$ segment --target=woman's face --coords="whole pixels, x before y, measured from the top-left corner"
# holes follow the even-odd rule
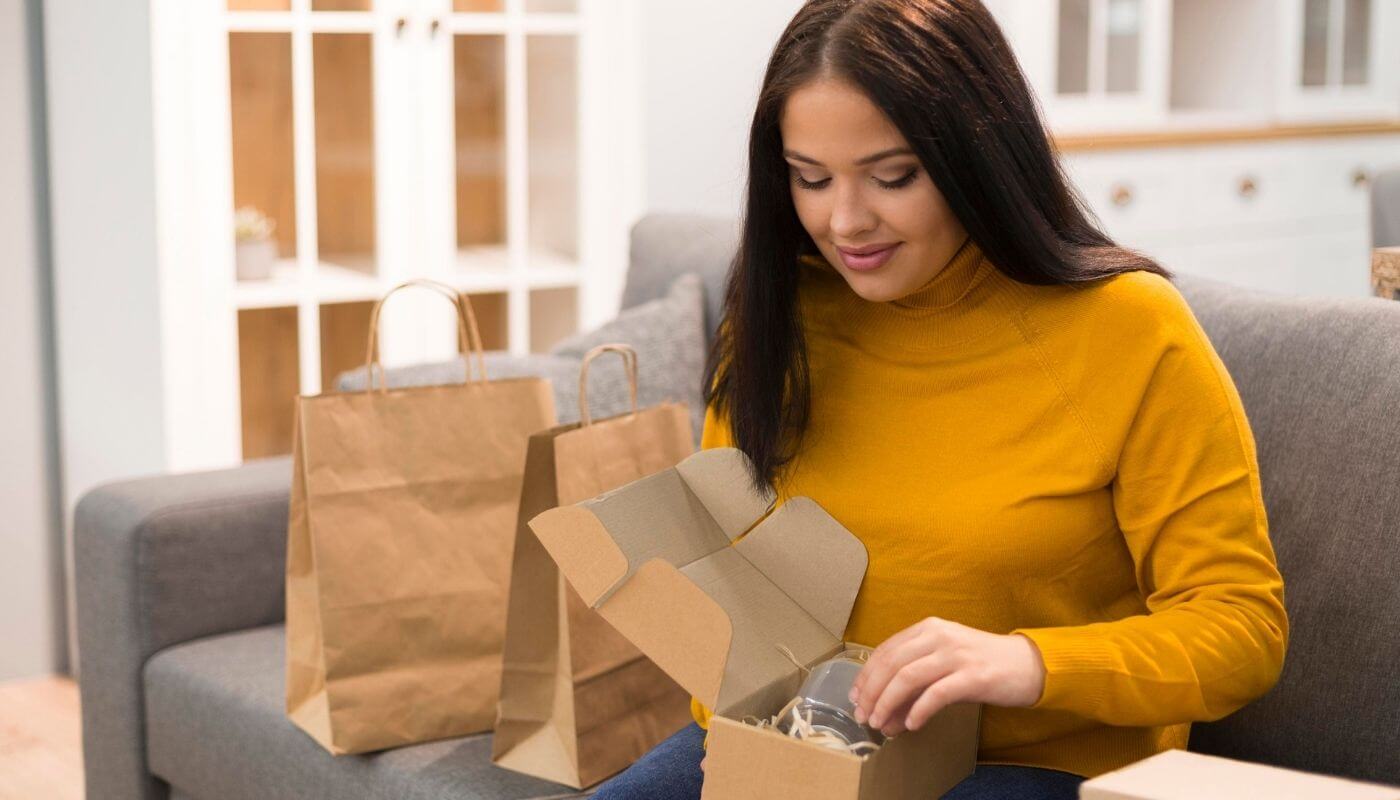
[[[791,192],[799,219],[821,252],[861,298],[877,302],[897,300],[922,287],[936,275],[963,244],[966,233],[903,136],[892,123],[857,87],[840,78],[822,77],[805,84],[788,97],[780,123],[785,158],[789,166]]]

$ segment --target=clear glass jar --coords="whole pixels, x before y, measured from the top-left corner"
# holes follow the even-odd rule
[[[849,698],[850,689],[865,663],[848,654],[842,654],[812,668],[794,700],[789,703],[777,725],[778,731],[791,735],[795,715],[810,723],[812,732],[832,735],[849,745],[864,744],[881,745],[885,740],[880,732],[856,721],[854,714],[855,708]]]

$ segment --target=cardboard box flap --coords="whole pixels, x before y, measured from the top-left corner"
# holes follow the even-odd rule
[[[744,706],[754,697],[784,682],[799,672],[796,664],[807,664],[841,647],[840,636],[832,634],[736,549],[727,547],[680,570],[720,608],[730,621],[731,638],[716,692],[710,697],[695,694],[710,708],[722,714],[737,706]],[[673,621],[664,635],[692,638],[695,634],[684,625],[676,626]],[[649,651],[644,641],[633,640],[644,653]],[[793,685],[785,691],[789,694],[798,687]],[[611,620],[605,605],[602,614]],[[761,528],[749,536],[761,535]]]
[[[776,497],[771,488],[766,486],[762,492],[756,491],[752,485],[748,465],[752,462],[737,448],[713,448],[698,451],[674,467],[683,478],[688,488],[712,516],[713,520],[731,541],[745,533],[773,507]]]
[[[809,497],[794,497],[778,508],[751,533],[735,544],[735,549],[818,622],[839,642],[842,637],[868,565],[868,555],[862,543]]]
[[[744,454],[729,447],[698,452],[676,466],[576,505],[547,510],[529,524],[581,596],[674,679],[711,708],[721,712],[798,673],[788,653],[804,665],[837,649],[866,566],[866,554],[860,542],[810,498],[793,498],[754,528],[753,524],[771,508],[771,498],[752,491]],[[727,546],[752,526],[753,530],[734,547]]]

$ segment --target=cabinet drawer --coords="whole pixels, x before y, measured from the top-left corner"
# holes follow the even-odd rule
[[[1245,150],[1202,151],[1181,166],[1187,187],[1183,193],[1184,205],[1181,212],[1184,227],[1204,229],[1220,228],[1241,229],[1306,218],[1316,213],[1316,204],[1309,198],[1303,160],[1287,149],[1258,147]]]
[[[1157,154],[1121,154],[1085,155],[1066,160],[1065,165],[1071,179],[1107,232],[1115,238],[1130,238],[1141,233],[1173,230],[1181,228],[1182,186],[1175,161]]]
[[[1370,212],[1370,180],[1382,170],[1400,168],[1400,139],[1319,143],[1302,163],[1306,178],[1306,188],[1309,201],[1318,214],[1330,217],[1353,217],[1368,221]]]

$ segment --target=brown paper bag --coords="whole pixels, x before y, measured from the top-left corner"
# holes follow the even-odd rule
[[[368,347],[369,385],[364,392],[301,397],[296,404],[293,484],[290,504],[287,559],[286,714],[333,754],[357,753],[488,730],[494,721],[511,553],[528,436],[556,422],[551,386],[544,379],[487,380],[479,332],[468,300],[449,287],[429,281],[410,281],[391,290],[372,310]],[[466,384],[396,389],[376,388],[378,314],[389,294],[411,285],[437,289],[456,303],[461,350],[469,355]]]
[[[580,375],[580,422],[540,432],[530,438],[516,536],[499,709],[493,747],[493,761],[501,766],[577,788],[587,787],[617,772],[690,721],[689,695],[584,603],[566,581],[526,523],[537,514],[555,506],[576,503],[675,465],[695,450],[686,405],[672,402],[637,411],[636,354],[627,345],[600,345],[585,356]],[[587,407],[586,383],[589,363],[600,353],[621,352],[628,372],[633,411],[620,416],[593,422]]]

